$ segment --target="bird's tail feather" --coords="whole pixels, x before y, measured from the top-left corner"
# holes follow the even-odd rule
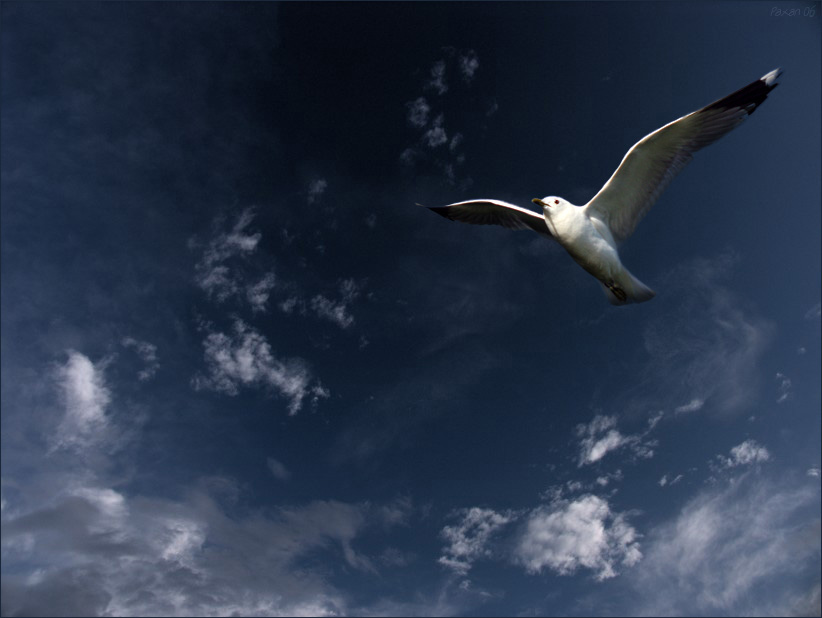
[[[601,282],[599,282],[606,296],[611,304],[619,306],[634,303],[640,303],[652,299],[656,293],[628,272],[630,279],[624,287],[627,289],[617,288],[616,292]]]

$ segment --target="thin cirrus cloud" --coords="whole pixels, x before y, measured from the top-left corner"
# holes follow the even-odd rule
[[[199,390],[203,389],[212,390],[232,396],[236,395],[241,387],[261,387],[271,389],[288,400],[288,415],[296,415],[303,406],[304,400],[309,399],[315,405],[320,398],[327,398],[330,394],[314,376],[306,362],[299,358],[279,359],[274,356],[270,345],[264,336],[238,318],[233,322],[233,333],[209,332],[203,342],[207,373],[195,376],[193,386]]]
[[[802,513],[818,511],[819,488],[793,484],[783,479],[771,480],[748,472],[726,483],[704,490],[691,499],[674,518],[655,527],[646,536],[644,547],[645,557],[628,585],[635,590],[636,600],[623,610],[628,615],[671,615],[683,612],[702,615],[819,615],[819,522],[800,524]],[[762,585],[767,582],[780,582],[780,586]]]
[[[286,481],[290,479],[292,475],[283,463],[273,458],[269,457],[266,462],[269,470],[274,477],[282,481]]]
[[[704,400],[699,398],[693,398],[689,403],[679,406],[674,409],[675,414],[680,414],[697,411],[701,409],[704,405]]]
[[[373,572],[372,560],[355,549],[355,541],[367,531],[388,531],[394,524],[377,505],[318,500],[299,506],[274,508],[264,513],[240,517],[229,515],[215,487],[231,490],[230,478],[214,484],[203,479],[179,500],[133,497],[101,485],[83,484],[61,491],[47,506],[18,516],[4,517],[4,560],[25,561],[33,575],[25,577],[4,576],[2,615],[47,615],[53,613],[56,598],[63,614],[82,615],[338,615],[347,613],[347,602],[327,580],[331,571],[352,569],[370,577]],[[321,570],[297,564],[307,554],[328,556]],[[219,547],[221,551],[207,551],[205,546]]]
[[[677,267],[662,277],[659,286],[671,285],[689,289],[687,297],[675,297],[671,307],[650,320],[643,333],[644,345],[648,360],[643,378],[645,395],[633,396],[626,406],[635,409],[679,405],[678,413],[695,411],[710,401],[712,412],[728,415],[743,409],[755,399],[759,387],[758,364],[772,337],[773,325],[752,313],[731,291],[726,284],[739,261],[739,256],[728,251],[710,259],[697,259]],[[691,402],[682,406],[681,401]]]

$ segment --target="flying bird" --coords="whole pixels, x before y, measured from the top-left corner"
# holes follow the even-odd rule
[[[483,225],[494,224],[513,229],[529,229],[560,243],[577,263],[599,280],[610,302],[615,305],[644,302],[654,297],[656,293],[630,273],[621,262],[617,248],[627,239],[667,186],[692,159],[695,152],[713,143],[739,125],[762,104],[776,86],[781,70],[775,69],[742,89],[664,126],[644,137],[629,150],[612,176],[592,199],[583,206],[574,205],[559,197],[549,196],[531,201],[542,207],[542,214],[503,201],[492,199],[471,200],[429,209],[453,221]]]

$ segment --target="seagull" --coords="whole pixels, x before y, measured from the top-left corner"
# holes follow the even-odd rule
[[[555,196],[532,199],[533,203],[542,207],[542,214],[500,200],[490,199],[469,200],[429,209],[453,221],[483,225],[494,224],[513,229],[529,229],[558,242],[578,264],[598,280],[612,305],[623,305],[647,301],[656,296],[654,292],[630,273],[621,262],[617,249],[631,234],[668,185],[692,159],[695,152],[713,143],[739,125],[762,104],[776,85],[782,69],[775,69],[754,82],[719,100],[665,125],[641,139],[629,150],[612,176],[592,199],[582,207]]]

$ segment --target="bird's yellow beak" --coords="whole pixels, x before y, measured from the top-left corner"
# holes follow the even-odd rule
[[[535,198],[531,201],[535,204],[545,207],[550,207],[550,205],[546,203],[542,200],[538,198]]]

